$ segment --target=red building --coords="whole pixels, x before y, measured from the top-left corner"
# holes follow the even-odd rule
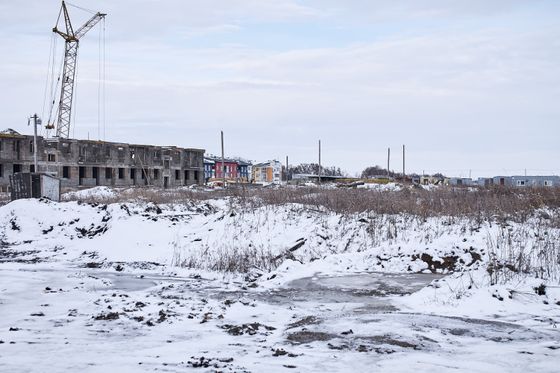
[[[234,180],[238,178],[238,161],[227,159],[226,158],[222,164],[222,159],[215,159],[215,170],[214,174],[216,179],[221,179],[224,175],[223,171],[225,170],[225,178],[229,180],[233,179]]]

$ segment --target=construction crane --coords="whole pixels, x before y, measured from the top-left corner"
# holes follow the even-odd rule
[[[74,89],[74,84],[76,76],[76,67],[78,48],[80,39],[100,21],[107,15],[99,12],[94,14],[91,18],[75,31],[74,31],[65,2],[63,1],[53,32],[61,36],[65,41],[65,50],[61,84],[61,92],[58,104],[58,113],[56,125],[56,136],[60,138],[68,138],[70,131],[71,114]],[[65,32],[58,28],[62,15],[64,19]],[[46,129],[55,129],[54,123],[47,123]]]

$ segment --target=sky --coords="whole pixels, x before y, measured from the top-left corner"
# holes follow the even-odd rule
[[[206,149],[207,153],[220,154],[220,131],[224,131],[226,156],[237,156],[256,161],[289,158],[291,164],[317,162],[319,138],[322,144],[322,165],[339,167],[354,177],[369,165],[387,165],[387,149],[391,147],[391,170],[402,171],[402,146],[406,144],[406,171],[468,177],[522,174],[560,174],[560,0],[390,0],[304,0],[144,0],[94,1],[74,0],[69,10],[74,25],[81,25],[92,15],[78,7],[107,13],[106,21],[93,28],[80,42],[77,85],[71,137],[146,144],[169,145]],[[29,0],[24,4],[9,0],[0,0],[0,83],[1,128],[12,128],[23,133],[32,133],[26,118],[36,111],[46,123],[50,113],[49,57],[53,49],[58,71],[63,52],[63,39],[52,34],[60,7],[60,0]]]

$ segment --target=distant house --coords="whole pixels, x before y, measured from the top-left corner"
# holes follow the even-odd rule
[[[215,164],[216,162],[212,159],[204,157],[204,174],[205,182],[208,182],[210,179],[215,178]]]
[[[493,180],[492,178],[484,177],[479,177],[476,182],[477,185],[481,187],[485,187],[493,185]]]
[[[424,185],[440,185],[444,184],[447,180],[444,178],[440,176],[421,175],[418,179],[419,184]]]
[[[412,175],[410,178],[411,182],[414,184],[420,184],[421,178],[420,176],[416,175]]]
[[[560,176],[497,176],[492,178],[492,184],[497,185],[517,187],[560,187]]]
[[[238,169],[238,176],[240,180],[241,181],[246,182],[250,181],[251,177],[251,173],[252,165],[251,163],[243,160],[239,160],[237,161]]]
[[[252,166],[252,180],[257,183],[273,183],[277,184],[281,183],[282,179],[282,165],[279,161],[275,160],[270,161],[256,164]]]
[[[222,162],[220,158],[215,161],[215,178],[220,179],[224,178],[228,180],[236,180],[238,176],[238,168],[237,161],[230,159],[226,159]]]
[[[225,158],[222,163],[222,157],[209,155],[204,158],[205,179],[207,182],[215,179],[220,181],[223,177],[230,182],[249,182],[251,174],[251,163],[248,161],[240,159]]]
[[[472,178],[465,178],[451,177],[448,182],[449,185],[458,186],[470,186],[477,185],[473,182]]]

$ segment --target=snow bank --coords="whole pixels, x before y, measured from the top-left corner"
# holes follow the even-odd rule
[[[8,352],[0,356],[0,362],[8,371],[43,370],[44,361],[52,361],[55,371],[82,368],[98,371],[151,371],[161,366],[187,370],[210,361],[219,369],[235,371],[320,371],[371,370],[372,364],[382,371],[433,371],[443,366],[461,371],[554,371],[559,349],[557,324],[560,295],[557,272],[560,244],[557,213],[537,214],[523,223],[483,221],[445,217],[423,219],[409,215],[339,214],[295,204],[254,207],[227,199],[159,205],[143,202],[106,204],[75,202],[54,202],[43,200],[18,200],[0,207],[0,256],[1,310],[0,347]],[[448,274],[409,296],[402,294],[423,287],[433,276],[375,273],[370,272],[436,272]],[[406,286],[394,290],[396,277],[407,277]],[[367,278],[365,290],[356,278]],[[216,271],[248,271],[241,275]],[[371,286],[371,277],[379,278],[378,286]],[[175,266],[192,266],[194,271]]]
[[[105,186],[100,186],[76,191],[68,192],[63,194],[62,197],[63,200],[95,198],[96,199],[107,199],[116,197],[119,194],[114,190]]]
[[[379,183],[365,183],[356,187],[359,189],[368,189],[380,191],[399,191],[403,189],[403,186],[394,182],[390,182],[390,183],[383,184]]]
[[[227,199],[205,202],[188,202],[166,206],[147,203],[108,204],[92,204],[76,202],[57,203],[44,200],[18,200],[0,208],[0,238],[23,251],[33,247],[64,247],[69,258],[77,257],[84,252],[95,252],[100,261],[115,262],[143,261],[215,271],[270,273],[262,278],[263,286],[278,286],[292,278],[312,273],[367,272],[429,272],[446,273],[495,269],[485,276],[495,284],[504,284],[516,279],[506,274],[514,271],[559,282],[558,261],[560,254],[560,229],[548,227],[537,216],[523,224],[511,222],[496,223],[449,217],[421,218],[407,215],[339,214],[295,204],[273,205],[252,208],[238,205]]]

